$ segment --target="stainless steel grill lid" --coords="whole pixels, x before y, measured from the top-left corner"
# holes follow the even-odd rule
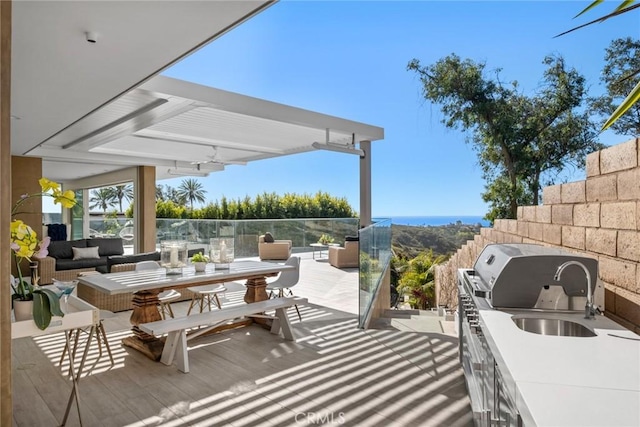
[[[561,249],[532,244],[490,244],[485,247],[478,257],[473,268],[478,281],[477,286],[481,291],[486,291],[487,298],[493,307],[531,308],[535,305],[543,287],[550,285],[562,285],[566,294],[570,297],[585,297],[587,287],[585,274],[579,266],[568,266],[562,274],[560,281],[555,281],[554,276],[559,266],[565,262],[573,260],[580,262],[585,265],[591,276],[594,289],[598,278],[598,267],[596,259],[567,252]]]

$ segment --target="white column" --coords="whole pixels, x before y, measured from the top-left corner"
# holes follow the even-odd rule
[[[365,152],[364,156],[360,158],[360,227],[366,227],[372,223],[371,202],[371,141],[365,140],[359,142],[359,148]]]

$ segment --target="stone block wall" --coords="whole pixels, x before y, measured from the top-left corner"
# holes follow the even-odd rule
[[[480,234],[457,251],[448,262],[436,268],[436,284],[438,303],[452,307],[457,305],[456,274],[458,268],[471,268],[477,257],[487,243],[531,243],[557,247],[596,258],[599,262],[599,277],[605,286],[605,314],[640,335],[640,139],[635,139],[588,155],[586,163],[586,180],[543,188],[543,205],[518,207],[516,220],[496,220],[492,228],[482,228]]]

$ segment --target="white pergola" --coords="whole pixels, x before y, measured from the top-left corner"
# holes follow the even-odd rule
[[[95,175],[97,169],[103,173],[140,165],[155,166],[158,179],[176,175],[202,175],[223,170],[229,164],[244,164],[248,162],[328,148],[357,153],[362,142],[383,139],[382,128],[226,91],[163,76],[157,76],[86,116],[43,142],[27,154],[43,158],[45,172],[50,176],[68,183]]]
[[[0,172],[3,184],[12,181],[12,155],[41,158],[43,174],[69,188],[109,185],[131,175],[131,170],[143,170],[145,190],[153,187],[146,178],[148,167],[155,167],[157,178],[173,173],[201,174],[220,170],[227,164],[253,161],[312,150],[314,142],[345,150],[361,150],[361,219],[365,225],[370,215],[370,142],[383,138],[383,129],[376,127],[158,76],[163,70],[273,5],[273,0],[228,1],[224,0],[126,1],[37,1],[16,0],[0,2],[0,68],[2,101],[0,105]],[[10,251],[8,246],[1,250],[0,262],[5,279],[0,287],[4,303],[0,308],[0,423],[8,426],[12,421],[10,311],[8,301],[9,289]],[[3,185],[0,194],[2,237],[8,241],[12,187]]]
[[[360,155],[360,216],[363,226],[371,223],[371,165],[370,158],[371,142],[383,138],[384,132],[382,128],[163,76],[156,76],[49,138],[26,154],[43,158],[43,172],[47,177],[65,183],[66,188],[88,188],[102,182],[105,186],[119,180],[128,181],[133,177],[132,166],[155,166],[157,179],[179,176],[206,176],[210,173],[223,171],[226,165],[242,165],[252,161],[301,153],[319,149],[328,149]]]

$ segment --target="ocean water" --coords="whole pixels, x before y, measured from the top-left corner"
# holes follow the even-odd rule
[[[487,227],[491,224],[481,216],[391,216],[391,223],[397,225],[424,226],[438,226],[454,224],[460,221],[464,224],[470,224],[474,225],[480,223],[482,226]]]

